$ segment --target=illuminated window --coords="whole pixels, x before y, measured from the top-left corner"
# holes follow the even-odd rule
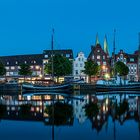
[[[100,55],[97,55],[97,59],[100,59]]]
[[[41,67],[37,66],[36,65],[36,69],[39,69]]]
[[[13,66],[11,66],[11,70],[14,70],[16,68]]]

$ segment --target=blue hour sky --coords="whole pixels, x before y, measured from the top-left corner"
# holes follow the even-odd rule
[[[119,0],[0,0],[0,47],[1,49],[0,54],[1,56],[5,55],[26,54],[38,53],[42,53],[42,50],[51,48],[51,29],[54,28],[55,30],[55,49],[66,49],[68,48],[73,49],[75,56],[79,51],[83,51],[87,56],[90,51],[90,46],[95,43],[96,33],[98,32],[100,44],[103,45],[104,35],[106,34],[107,36],[110,52],[112,52],[113,45],[113,31],[116,27],[116,46],[118,52],[121,48],[129,53],[133,53],[138,47],[138,33],[140,30],[140,0],[127,1]]]

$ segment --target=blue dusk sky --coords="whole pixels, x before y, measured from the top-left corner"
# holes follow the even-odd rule
[[[55,44],[54,49],[73,49],[75,56],[79,51],[83,51],[87,57],[90,51],[90,46],[95,44],[95,40],[97,32],[98,32],[100,44],[103,46],[103,40],[106,33],[109,46],[110,52],[112,52],[113,45],[113,31],[116,27],[116,41],[117,53],[121,48],[128,53],[133,53],[138,47],[138,33],[140,30],[140,0],[77,0],[0,0],[0,46],[1,50],[0,52],[0,56],[6,55],[27,54],[32,54],[41,53],[45,49],[51,49],[51,31],[53,27],[55,30]]]

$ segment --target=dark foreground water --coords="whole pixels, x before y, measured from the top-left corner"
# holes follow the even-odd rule
[[[140,140],[140,99],[139,94],[130,93],[128,94],[119,93],[102,95],[90,95],[86,94],[82,95],[78,94],[73,95],[48,93],[43,94],[41,93],[35,95],[31,94],[17,95],[0,95],[0,139],[3,140],[94,140],[132,140]]]

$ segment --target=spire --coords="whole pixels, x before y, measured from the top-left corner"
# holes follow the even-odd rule
[[[100,44],[99,41],[98,36],[98,32],[96,35],[96,45],[99,44]]]
[[[104,43],[104,52],[108,54],[109,55],[108,45],[107,40],[107,38],[105,34]]]

